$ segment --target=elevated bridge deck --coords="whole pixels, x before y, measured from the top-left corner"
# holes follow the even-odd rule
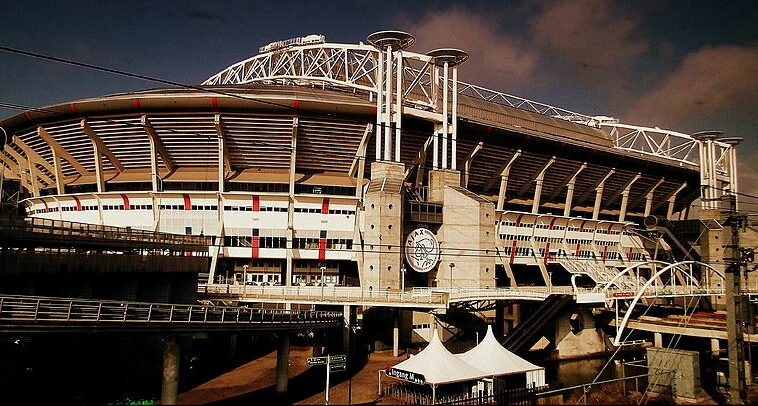
[[[288,331],[332,328],[343,324],[342,312],[280,310],[214,306],[147,303],[140,302],[1,295],[0,300],[0,333],[28,333],[119,332],[160,332],[183,333],[222,331]]]
[[[403,291],[399,290],[375,290],[345,286],[274,286],[212,284],[200,284],[198,288],[198,298],[213,300],[228,300],[244,302],[337,305],[351,305],[429,309],[444,309],[455,303],[503,300],[543,301],[554,294],[569,295],[579,303],[594,303],[603,304],[607,301],[632,299],[639,291],[632,288],[627,289],[611,288],[604,290],[598,289],[576,288],[569,286],[533,286],[483,289],[415,288]],[[724,294],[723,289],[709,289],[696,286],[682,285],[684,286],[652,286],[646,289],[641,298],[660,298],[719,295]]]

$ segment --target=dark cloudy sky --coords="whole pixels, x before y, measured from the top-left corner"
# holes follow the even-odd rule
[[[0,44],[186,83],[199,83],[226,66],[255,54],[258,47],[271,41],[315,33],[323,34],[332,42],[359,42],[374,30],[403,29],[417,36],[416,51],[422,52],[441,46],[459,47],[470,52],[471,58],[462,68],[461,79],[588,114],[613,116],[629,123],[675,129],[686,132],[708,129],[722,129],[727,135],[747,138],[741,149],[741,190],[758,194],[758,5],[751,1],[602,1],[596,0],[422,2],[389,0],[381,1],[264,1],[234,2],[212,1],[4,1],[0,22]],[[0,102],[35,106],[157,86],[150,83],[69,67],[0,52]],[[0,117],[18,113],[0,109]]]

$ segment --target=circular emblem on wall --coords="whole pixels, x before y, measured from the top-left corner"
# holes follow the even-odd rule
[[[408,235],[405,242],[405,258],[411,268],[417,272],[424,273],[431,271],[436,266],[440,259],[440,245],[434,233],[426,228],[417,228]]]

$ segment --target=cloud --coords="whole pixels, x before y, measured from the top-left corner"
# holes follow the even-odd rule
[[[718,46],[701,49],[688,55],[677,69],[665,76],[657,86],[634,103],[624,116],[637,121],[643,120],[668,125],[684,125],[693,120],[701,121],[705,118],[719,115],[722,120],[726,117],[746,118],[754,122],[758,109],[758,47]]]
[[[220,14],[209,13],[204,11],[196,10],[191,10],[184,13],[185,16],[192,19],[213,22],[218,22],[226,25],[227,21],[226,17]]]
[[[527,87],[537,64],[538,57],[525,42],[502,33],[497,29],[501,24],[495,17],[460,9],[455,8],[442,11],[428,13],[417,21],[411,21],[406,17],[402,23],[403,28],[414,35],[417,40],[413,50],[423,53],[436,48],[459,48],[466,51],[471,55],[469,61],[463,64],[460,69],[461,80],[478,84],[501,87],[505,84],[510,89]]]
[[[621,10],[614,2],[587,0],[557,0],[552,2],[538,3],[538,10],[529,25],[533,46],[554,59],[551,67],[585,84],[611,91],[611,96],[627,94],[629,86],[625,84],[636,60],[648,50],[648,42],[639,34],[642,21],[627,10]]]

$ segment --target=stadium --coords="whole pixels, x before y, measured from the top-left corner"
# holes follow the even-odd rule
[[[651,241],[638,232],[645,218],[685,219],[698,198],[702,209],[716,209],[717,198],[736,192],[736,139],[720,139],[713,131],[690,135],[651,126],[628,125],[606,116],[589,116],[460,81],[457,66],[469,62],[466,52],[455,49],[437,49],[424,54],[408,51],[415,41],[409,33],[386,31],[371,34],[363,44],[336,44],[314,35],[269,44],[253,57],[230,66],[200,84],[124,93],[68,102],[24,112],[0,122],[9,135],[2,159],[5,178],[20,181],[27,217],[214,237],[207,282],[258,285],[336,285],[391,290],[419,287],[487,289],[501,287],[568,285],[572,282],[594,284],[630,282],[617,271],[651,260]]]

